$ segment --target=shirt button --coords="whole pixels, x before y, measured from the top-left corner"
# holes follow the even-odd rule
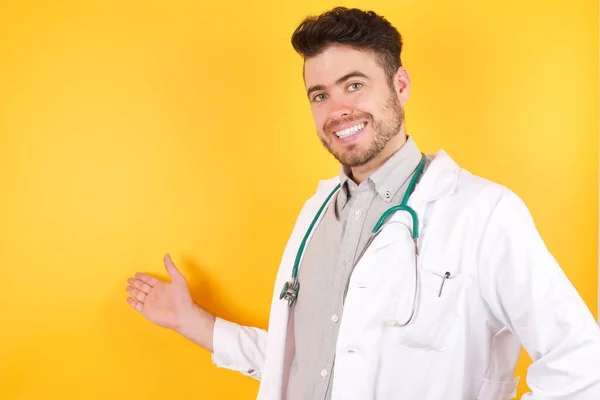
[[[328,373],[326,369],[322,369],[324,370],[321,370],[321,375],[324,379],[326,377]]]
[[[339,317],[335,314],[331,316],[331,320],[333,323],[337,323],[339,321]]]
[[[385,191],[384,196],[387,200],[388,199],[391,197],[391,192],[389,191]]]
[[[354,214],[356,219],[359,219],[361,217],[362,213],[363,212],[359,209],[360,210],[356,210]]]

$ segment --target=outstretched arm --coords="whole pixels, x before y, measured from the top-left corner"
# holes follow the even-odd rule
[[[139,312],[147,319],[159,326],[173,330],[202,347],[213,353],[213,361],[217,366],[237,371],[256,379],[260,379],[266,351],[267,331],[258,328],[242,326],[215,316],[193,302],[186,279],[176,267],[167,254],[164,259],[165,268],[171,279],[170,283],[146,274],[138,273],[132,278],[128,279],[127,292],[132,296],[127,298],[128,304]]]

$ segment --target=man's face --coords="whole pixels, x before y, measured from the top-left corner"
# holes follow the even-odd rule
[[[392,138],[399,134],[404,121],[404,116],[402,104],[404,100],[403,96],[398,96],[386,77],[384,70],[372,54],[344,46],[332,46],[320,54],[305,61],[305,83],[312,112],[320,140],[328,150],[340,163],[349,167],[357,167],[367,164],[384,150]]]

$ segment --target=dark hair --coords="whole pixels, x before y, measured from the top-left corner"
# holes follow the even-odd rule
[[[390,83],[397,70],[401,65],[402,36],[385,18],[372,11],[365,11],[354,8],[337,7],[318,16],[310,16],[304,19],[293,33],[291,40],[292,45],[296,52],[305,59],[318,55],[331,45],[346,45],[361,50],[366,50],[372,52],[383,69]]]

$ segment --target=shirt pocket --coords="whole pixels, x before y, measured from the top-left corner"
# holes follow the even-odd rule
[[[468,276],[461,274],[440,272],[419,268],[417,285],[418,289],[415,301],[404,301],[398,304],[395,314],[395,321],[391,324],[395,330],[394,336],[398,345],[413,349],[428,351],[444,351],[452,347],[457,338],[465,302],[465,283]],[[406,326],[400,326],[406,322],[412,312],[412,318]]]

